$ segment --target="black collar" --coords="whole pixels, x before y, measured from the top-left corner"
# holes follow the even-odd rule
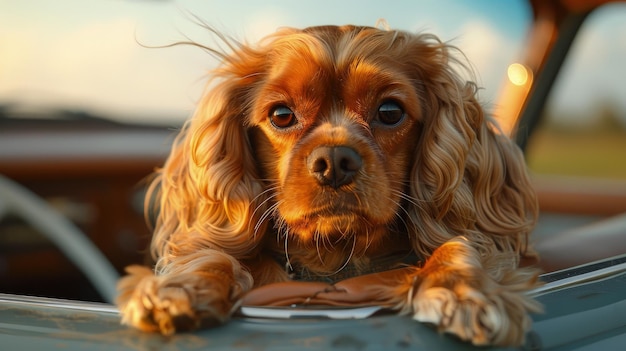
[[[291,279],[297,281],[307,281],[324,282],[332,284],[350,278],[366,274],[375,273],[402,267],[408,265],[416,265],[419,260],[418,256],[413,252],[402,252],[393,254],[386,256],[373,258],[365,265],[349,263],[337,272],[331,273],[319,273],[310,271],[309,269],[294,262],[288,262],[284,254],[275,254],[274,259],[280,264],[284,266]]]

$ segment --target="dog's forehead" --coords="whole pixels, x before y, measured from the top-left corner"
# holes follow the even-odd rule
[[[262,76],[255,105],[255,123],[262,123],[276,105],[285,105],[298,115],[300,121],[306,125],[324,119],[330,118],[334,112],[356,121],[367,123],[374,117],[379,106],[385,101],[392,100],[400,103],[417,120],[421,114],[415,71],[409,65],[397,63],[402,59],[392,56],[388,49],[395,39],[393,33],[366,27],[331,27],[317,27],[289,33],[279,37],[271,44],[266,58],[267,72]]]
[[[317,27],[310,27],[298,32],[292,32],[283,36],[277,36],[269,46],[268,60],[270,65],[270,76],[278,76],[284,68],[301,68],[306,67],[329,71],[336,71],[339,75],[347,70],[357,62],[384,63],[397,62],[402,59],[398,56],[398,50],[390,52],[390,48],[395,46],[397,37],[395,33],[368,27],[344,26],[319,26]]]
[[[415,79],[405,65],[397,64],[403,60],[387,51],[395,40],[395,35],[386,31],[368,27],[342,26],[309,27],[302,31],[278,38],[273,44],[268,56],[269,68],[266,77],[266,87],[270,89],[283,90],[289,95],[294,96],[319,95],[323,93],[337,95],[349,91],[357,95],[378,94],[380,89],[390,86],[409,88]]]

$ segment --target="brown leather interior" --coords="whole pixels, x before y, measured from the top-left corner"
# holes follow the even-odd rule
[[[582,178],[535,176],[533,179],[533,185],[538,195],[538,199],[540,206],[542,212],[586,215],[611,216],[618,215],[626,212],[626,182],[622,180],[617,180]]]
[[[251,290],[242,300],[242,306],[280,306],[303,305],[348,306],[361,306],[368,305],[391,306],[393,302],[388,300],[381,293],[381,286],[392,286],[398,282],[408,278],[409,274],[415,271],[415,267],[403,267],[382,272],[363,275],[341,281],[333,285],[328,283],[295,281],[270,284]]]
[[[609,257],[626,253],[626,213],[588,225],[549,236],[533,245],[540,255],[540,260],[537,264],[546,272],[550,272],[576,266]]]

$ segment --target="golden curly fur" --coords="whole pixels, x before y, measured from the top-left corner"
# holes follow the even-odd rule
[[[228,320],[242,295],[254,287],[297,278],[298,271],[306,271],[309,277],[336,280],[344,270],[353,275],[382,269],[373,264],[382,258],[394,260],[415,256],[415,268],[394,286],[377,287],[397,310],[475,344],[520,345],[531,322],[527,314],[541,308],[524,293],[536,284],[536,271],[517,267],[522,256],[532,255],[527,239],[536,221],[537,205],[521,153],[509,139],[501,135],[476,100],[476,85],[462,80],[457,70],[463,67],[453,54],[456,50],[431,35],[353,26],[283,29],[254,47],[225,39],[233,53],[218,54],[224,63],[212,73],[211,83],[195,114],[176,139],[169,158],[152,183],[148,201],[155,200],[158,214],[151,249],[156,262],[154,270],[135,266],[120,282],[118,303],[124,322],[140,329],[168,334]]]

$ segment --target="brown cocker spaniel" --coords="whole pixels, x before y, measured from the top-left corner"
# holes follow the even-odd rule
[[[258,46],[245,45],[222,37],[233,53],[214,52],[223,62],[213,73],[209,87],[195,114],[176,139],[169,158],[152,183],[148,201],[156,204],[157,217],[151,247],[156,263],[154,270],[134,265],[120,282],[118,303],[124,323],[145,330],[168,334],[228,320],[244,294],[252,289],[270,283],[301,279],[334,282],[353,276],[392,269],[400,263],[413,267],[389,284],[367,287],[398,311],[476,344],[512,345],[522,343],[530,324],[528,313],[541,309],[526,293],[538,283],[536,271],[518,267],[521,257],[533,255],[527,240],[537,218],[537,203],[520,150],[486,117],[476,98],[476,84],[462,80],[456,69],[465,69],[453,55],[458,51],[431,35],[356,26],[322,26],[303,29],[284,29],[263,40]]]

